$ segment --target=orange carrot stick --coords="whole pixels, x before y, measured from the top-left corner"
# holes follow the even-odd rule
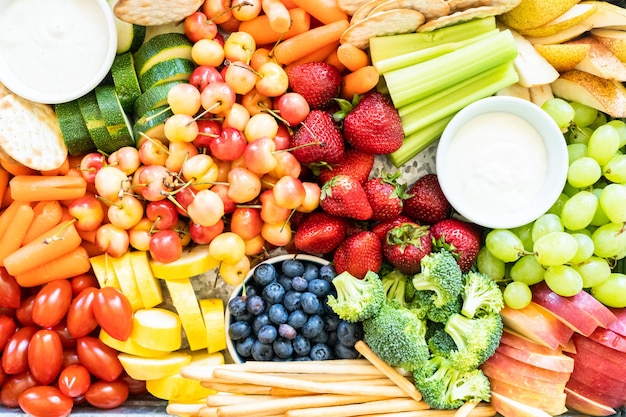
[[[82,240],[75,227],[72,221],[65,221],[39,236],[27,244],[21,247],[9,255],[4,260],[4,266],[9,273],[14,276],[22,274],[28,270],[37,267],[66,254],[80,246]]]
[[[9,172],[1,168],[0,169],[0,201],[4,200],[4,195],[8,187],[10,176]]]
[[[6,234],[7,230],[20,206],[25,205],[30,205],[26,202],[14,201],[8,205],[4,210],[5,211],[0,212],[0,237]]]
[[[332,65],[339,69],[340,72],[343,73],[345,69],[345,65],[344,65],[339,61],[338,57],[337,50],[335,50],[328,55],[324,61],[327,63]]]
[[[284,65],[287,65],[306,56],[324,46],[339,40],[344,31],[348,28],[349,24],[347,20],[341,20],[319,26],[294,36],[279,43],[274,50],[274,54],[278,62]]]
[[[366,66],[371,65],[370,57],[367,52],[349,43],[340,44],[337,50],[337,55],[340,62],[348,69],[353,72],[361,68]]]
[[[332,52],[337,50],[339,44],[338,40],[322,47],[308,55],[291,63],[284,68],[288,73],[289,68],[295,65],[311,62],[323,62]]]
[[[339,8],[336,0],[294,0],[292,1],[305,10],[323,24],[327,24],[343,20],[348,20],[347,14]]]
[[[287,9],[293,9],[298,7],[296,3],[292,0],[281,0],[283,4],[284,4]]]
[[[291,25],[291,18],[288,10],[280,0],[261,0],[262,10],[268,16],[270,27],[273,31],[280,33],[286,33],[289,29]]]
[[[55,200],[50,201],[43,201],[39,202],[33,207],[34,217],[29,229],[24,237],[22,244],[25,244],[31,241],[35,238],[58,224],[62,220],[63,212],[61,204]]]
[[[15,161],[9,161],[0,157],[0,166],[13,175],[37,175],[38,171],[34,170],[19,163]]]
[[[343,76],[341,89],[340,93],[341,97],[346,99],[351,100],[355,94],[362,94],[374,88],[378,84],[379,78],[379,73],[372,65],[361,68],[353,72],[351,72]]]
[[[0,235],[0,266],[3,266],[4,260],[9,255],[19,249],[34,217],[33,208],[27,204],[23,204],[18,207],[13,218],[6,231],[3,235]]]
[[[75,199],[81,197],[85,194],[87,184],[84,178],[76,176],[64,175],[66,176],[45,176],[21,175],[13,177],[10,182],[11,192],[13,199],[21,201],[64,200]]]
[[[19,285],[23,287],[32,287],[44,284],[59,279],[66,279],[86,273],[90,270],[89,253],[81,246],[78,247],[66,254],[15,276],[15,278]]]
[[[304,32],[308,31],[310,27],[310,14],[300,8],[289,9],[289,14],[291,22],[289,30],[284,34],[271,29],[269,15],[262,14],[250,20],[242,21],[239,26],[239,30],[249,33],[255,40],[258,45],[267,45],[275,43],[280,39],[287,39]]]

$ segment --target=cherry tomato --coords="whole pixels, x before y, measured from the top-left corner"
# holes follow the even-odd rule
[[[26,413],[33,416],[60,417],[64,417],[70,415],[73,407],[73,400],[69,397],[65,395],[57,388],[53,386],[44,386],[43,385],[29,388],[19,395],[18,402],[21,409]]]
[[[73,337],[78,338],[86,336],[99,326],[93,311],[93,304],[99,289],[92,287],[85,287],[74,299],[70,305],[67,314],[67,325],[68,331]]]
[[[10,317],[6,315],[0,315],[0,351],[4,350],[11,336],[15,333],[17,326],[14,320]]]
[[[58,387],[63,394],[73,398],[76,398],[84,395],[91,384],[91,375],[87,369],[87,368],[79,364],[74,364],[66,367],[60,373],[58,380]]]
[[[124,382],[127,384],[129,390],[129,394],[135,396],[143,395],[148,393],[146,386],[146,381],[141,380],[137,380],[131,377],[126,373],[124,373],[117,379]]]
[[[35,324],[32,317],[32,312],[36,296],[36,293],[25,298],[15,312],[17,320],[24,326],[31,326]]]
[[[32,310],[32,318],[35,323],[45,328],[51,327],[59,323],[66,315],[72,299],[72,290],[70,282],[65,279],[51,281],[44,285],[37,294],[35,298]]]
[[[28,349],[28,366],[34,378],[42,384],[46,385],[52,382],[59,374],[62,368],[63,358],[63,347],[58,333],[53,330],[41,329],[36,332],[32,337]]]
[[[28,348],[32,337],[38,329],[34,326],[27,326],[19,329],[9,339],[2,355],[2,367],[7,374],[17,374],[28,370]]]
[[[0,267],[0,307],[12,308],[14,309],[19,307],[21,303],[21,289],[19,285],[13,276],[8,273],[4,267]]]
[[[76,346],[76,338],[70,334],[65,320],[62,320],[61,322],[54,326],[48,329],[56,331],[55,332],[59,335],[63,348],[68,348]]]
[[[95,407],[103,409],[111,409],[119,406],[125,402],[129,395],[129,389],[125,382],[119,380],[114,381],[97,381],[92,384],[91,385],[85,394],[85,398],[89,404]]]
[[[74,277],[70,279],[70,283],[72,287],[72,294],[75,298],[83,289],[90,287],[98,288],[99,284],[95,276],[91,273],[86,273]]]
[[[0,367],[0,387],[2,387],[7,378],[7,374],[6,374],[1,366]],[[1,405],[1,401],[0,403]]]
[[[117,356],[118,352],[103,343],[99,338],[88,336],[77,339],[77,353],[80,361],[89,371],[93,375],[105,381],[114,381],[122,374],[123,368]]]
[[[18,399],[21,393],[30,388],[38,385],[38,383],[30,373],[27,371],[15,375],[9,376],[3,385],[0,391],[0,403],[7,407],[15,408],[19,406]]]
[[[131,304],[123,293],[119,290],[113,287],[102,287],[98,292],[95,300],[93,304],[93,312],[98,323],[104,331],[114,338],[122,341],[127,340],[131,333],[133,322],[133,313]]]
[[[63,354],[63,366],[64,368],[74,364],[80,364],[80,360],[79,360],[77,352],[74,345],[74,348],[64,349]]]

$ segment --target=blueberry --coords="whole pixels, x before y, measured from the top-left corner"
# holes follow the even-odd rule
[[[324,265],[319,268],[319,277],[330,283],[334,278],[337,275],[335,270],[333,266],[329,265]]]
[[[272,345],[270,344],[263,343],[258,340],[254,342],[251,350],[252,358],[257,361],[267,361],[272,360],[273,356],[273,352]]]
[[[298,329],[302,328],[308,319],[308,315],[305,313],[300,309],[299,309],[290,313],[288,317],[287,324],[288,324],[293,327],[293,328]]]
[[[285,295],[285,289],[280,283],[276,282],[272,282],[263,289],[262,296],[265,301],[270,304],[275,304],[282,303]]]
[[[251,333],[251,328],[248,322],[244,321],[237,321],[230,324],[229,329],[229,337],[233,340],[241,340],[247,338]]]
[[[279,325],[278,330],[278,334],[282,337],[290,340],[295,338],[297,334],[297,332],[293,327],[286,323],[283,323]]]
[[[290,313],[300,308],[301,303],[301,299],[302,293],[294,291],[288,291],[285,295],[283,302],[285,309]]]
[[[250,357],[251,355],[251,350],[254,343],[255,342],[255,338],[251,336],[249,336],[242,340],[236,341],[235,345],[235,349],[238,354],[243,357]]]
[[[309,280],[308,291],[314,294],[319,297],[325,297],[330,292],[331,286],[327,281],[320,279],[314,279],[310,281]]]
[[[321,305],[320,301],[316,295],[312,293],[307,291],[307,292],[302,293],[301,302],[301,307],[304,312],[308,314],[317,314],[319,311]]]
[[[256,286],[248,284],[248,285],[245,286],[244,291],[246,297],[249,297],[255,295],[259,292]]]
[[[257,339],[262,343],[267,344],[271,344],[275,340],[278,335],[276,327],[270,324],[265,324],[267,325],[262,326],[257,333]]]
[[[311,358],[307,356],[299,356],[295,358],[294,361],[311,361]]]
[[[314,264],[309,262],[305,263],[305,264],[303,276],[307,281],[310,281],[319,277],[319,272],[318,267]]]
[[[306,338],[301,335],[297,335],[292,342],[292,346],[295,353],[299,356],[306,356],[309,354],[311,347],[310,341]]]
[[[363,335],[362,329],[359,323],[352,323],[342,320],[339,324],[337,328],[337,334],[338,342],[348,347],[353,347],[358,340],[362,339]]]
[[[285,359],[291,357],[293,353],[293,348],[291,340],[282,337],[278,337],[272,344],[275,356]]]
[[[289,291],[292,290],[292,278],[288,277],[283,274],[282,274],[278,277],[277,282],[281,284],[285,290],[285,291]]]
[[[284,274],[289,277],[302,276],[304,272],[304,265],[302,261],[295,259],[289,259],[282,262],[281,269]]]
[[[229,300],[228,305],[229,310],[231,315],[237,318],[243,315],[246,311],[246,299],[241,296],[235,296]]]
[[[327,340],[328,342],[330,336],[329,332],[328,332],[322,328],[318,334],[315,337],[311,338],[311,342],[316,343],[327,343]]]
[[[330,346],[336,346],[334,345],[338,344],[337,337],[337,333],[336,331],[327,332],[330,334],[326,343],[326,344]]]
[[[296,291],[306,291],[308,287],[308,281],[304,278],[301,276],[297,276],[292,278],[291,283],[292,289]]]
[[[356,349],[352,347],[348,347],[340,343],[337,343],[334,347],[333,352],[334,350],[335,357],[339,358],[340,359],[355,359],[358,357],[359,353]]]
[[[338,315],[334,314],[329,314],[324,316],[324,330],[331,332],[336,330],[341,320]]]
[[[312,360],[327,360],[332,359],[332,355],[331,350],[328,345],[321,343],[315,343],[311,348],[309,355]]]
[[[257,333],[262,326],[270,323],[269,316],[267,312],[264,312],[254,317],[254,320],[253,320],[251,325],[253,332]]]
[[[268,312],[270,321],[276,324],[287,323],[289,314],[285,308],[282,304],[273,304],[270,308]]]
[[[255,282],[259,285],[264,287],[270,283],[275,281],[277,278],[277,272],[275,268],[272,264],[264,263],[260,263],[255,269],[253,274],[253,278]]]
[[[247,297],[246,308],[249,313],[256,316],[262,313],[265,309],[265,302],[262,297],[258,295],[255,295]]]
[[[310,339],[315,338],[323,329],[323,321],[321,317],[317,315],[311,315],[307,321],[302,328],[302,335]]]

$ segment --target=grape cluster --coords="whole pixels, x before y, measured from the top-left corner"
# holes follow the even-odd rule
[[[556,293],[563,296],[572,296],[582,290],[588,291],[603,304],[612,307],[626,307],[626,275],[616,266],[626,254],[626,156],[623,152],[626,145],[626,123],[621,119],[612,118],[593,108],[575,101],[554,98],[545,102],[542,107],[555,121],[562,131],[567,142],[569,161],[567,180],[562,193],[549,211],[530,223],[513,229],[494,229],[487,233],[485,242],[477,261],[478,269],[505,283],[504,296],[506,304],[513,308],[523,308],[532,300],[531,285],[544,281]]]
[[[228,312],[231,318],[228,333],[238,355],[244,360],[268,361],[273,360],[309,360],[354,359],[359,355],[353,345],[363,336],[361,325],[341,320],[326,303],[328,295],[336,293],[331,280],[337,275],[332,266],[296,259],[289,259],[276,263],[261,263],[254,270],[251,279],[246,282],[245,294],[239,293],[228,302]]]

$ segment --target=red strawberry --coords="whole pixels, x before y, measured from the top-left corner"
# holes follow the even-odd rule
[[[386,240],[383,244],[383,254],[385,259],[399,270],[405,274],[415,274],[419,272],[421,268],[420,262],[423,257],[431,253],[432,249],[432,239],[428,226],[421,226],[413,222],[404,223],[399,226],[394,227],[387,232]]]
[[[364,185],[364,189],[373,211],[371,219],[376,221],[389,220],[394,218],[401,214],[403,207],[403,201],[408,197],[405,184],[399,183],[400,172],[395,173],[369,179]]]
[[[455,254],[457,261],[463,272],[467,272],[473,265],[478,255],[480,249],[481,237],[481,230],[477,225],[457,219],[451,218],[442,220],[431,226],[431,233],[434,245],[438,247],[444,248]]]
[[[300,94],[306,99],[312,109],[318,109],[323,107],[329,103],[333,98],[337,96],[341,83],[341,74],[336,66],[323,62],[308,62],[310,63],[297,64],[290,67],[287,73],[289,81],[289,86],[291,90]]]
[[[322,184],[329,180],[335,175],[344,174],[352,177],[362,184],[367,180],[373,167],[375,158],[373,154],[364,152],[351,148],[345,150],[342,161],[337,164],[327,167],[322,167],[319,173],[319,182]]]
[[[374,225],[371,230],[378,236],[382,244],[386,240],[386,236],[388,231],[395,227],[400,225],[404,223],[413,223],[414,221],[410,218],[403,215],[398,216],[389,220],[379,222]]]
[[[372,209],[368,201],[364,190],[361,184],[352,178],[346,175],[337,175],[323,185],[321,190],[320,201],[320,205],[323,210],[331,214],[342,217],[346,217],[358,220],[367,220],[371,218],[372,214]]]
[[[322,211],[317,211],[309,214],[296,230],[294,234],[294,244],[299,251],[307,252],[313,254],[324,254],[332,252],[344,239],[346,235],[348,227],[348,222],[345,218],[337,217]]]
[[[383,259],[380,240],[371,231],[362,231],[346,238],[339,246],[334,253],[333,260],[334,266],[337,273],[341,273],[345,271],[358,278],[362,279],[368,271],[378,272],[381,268]]]
[[[408,189],[407,194],[410,195],[404,202],[403,213],[404,214],[419,223],[432,224],[451,216],[452,207],[443,193],[436,174],[430,173],[421,177]]]
[[[294,148],[291,152],[301,164],[323,163],[333,164],[340,162],[344,153],[344,142],[340,131],[330,114],[321,110],[312,110],[305,119],[302,126],[295,133],[292,138],[291,148]]]
[[[355,148],[374,154],[386,154],[391,153],[399,149],[403,142],[404,134],[399,114],[389,99],[379,92],[373,91],[365,94],[354,108],[348,112],[343,121],[343,127],[344,139]]]

